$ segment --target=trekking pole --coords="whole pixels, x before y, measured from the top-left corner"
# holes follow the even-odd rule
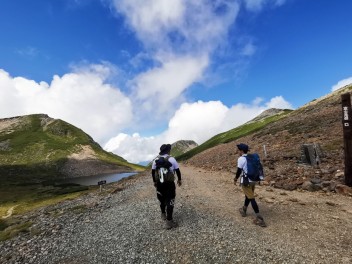
[[[266,145],[263,145],[264,155],[266,158],[267,156]]]

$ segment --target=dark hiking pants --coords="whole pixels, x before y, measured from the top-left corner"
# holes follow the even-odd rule
[[[166,213],[167,219],[168,220],[172,220],[172,216],[173,212],[175,199],[176,193],[176,187],[174,182],[166,182],[162,183],[158,182],[157,185],[157,197],[160,202],[160,208],[162,213]]]

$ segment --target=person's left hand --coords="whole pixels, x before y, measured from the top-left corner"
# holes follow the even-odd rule
[[[181,186],[182,185],[182,181],[180,180],[177,181],[178,186]]]

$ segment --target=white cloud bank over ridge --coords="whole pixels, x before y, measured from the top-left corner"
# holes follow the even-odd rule
[[[103,65],[93,65],[75,72],[66,74],[61,77],[55,76],[50,84],[43,82],[39,83],[20,77],[11,77],[5,70],[0,70],[0,118],[37,113],[45,113],[54,118],[59,118],[81,128],[101,144],[111,138],[104,146],[106,150],[114,152],[128,160],[136,163],[152,159],[157,153],[159,146],[166,142],[172,143],[181,139],[190,139],[200,143],[219,133],[235,127],[254,117],[267,108],[292,108],[292,106],[280,96],[276,97],[265,103],[262,99],[255,99],[251,105],[237,104],[229,108],[219,101],[184,103],[180,106],[169,121],[167,130],[160,134],[152,137],[144,137],[137,133],[129,135],[120,132],[129,127],[133,126],[134,118],[130,99],[115,87],[105,83],[110,71],[108,67]]]
[[[153,137],[143,137],[136,133],[131,136],[123,133],[111,139],[104,147],[106,150],[117,153],[132,162],[139,162],[149,160],[155,157],[161,144],[166,143],[173,143],[178,140],[182,139],[187,140],[193,140],[200,144],[217,134],[231,129],[248,121],[258,115],[263,111],[269,108],[292,108],[291,104],[286,101],[283,97],[277,96],[266,102],[259,100],[254,100],[252,104],[248,105],[244,104],[236,104],[229,108],[219,101],[212,101],[206,102],[200,101],[193,103],[183,103],[170,120],[168,126],[167,130],[160,134]]]

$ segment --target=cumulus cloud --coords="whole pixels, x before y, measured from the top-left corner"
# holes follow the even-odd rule
[[[133,80],[133,95],[134,100],[139,106],[140,113],[139,116],[149,115],[152,111],[155,119],[169,112],[173,112],[173,103],[181,101],[183,92],[196,81],[201,79],[202,73],[208,62],[208,58],[182,57],[177,57],[166,61],[159,68],[154,68],[139,75]],[[157,107],[158,111],[154,112]]]
[[[155,158],[158,153],[159,147],[164,143],[166,139],[163,135],[159,135],[155,137],[143,137],[136,133],[129,135],[124,133],[120,133],[115,137],[112,138],[105,144],[104,149],[111,152],[115,153],[121,156],[130,162],[135,163],[146,161],[150,161]]]
[[[160,51],[161,49],[165,51],[174,52],[180,49],[178,45],[183,44],[184,52],[194,51],[200,48],[204,49],[217,44],[227,31],[229,26],[233,23],[237,15],[239,8],[238,2],[234,1],[222,0],[211,2],[204,0],[196,1],[174,0],[165,1],[161,0],[147,0],[143,1],[133,0],[111,0],[111,4],[115,10],[126,18],[128,26],[134,31],[139,39],[149,48]],[[218,12],[221,8],[222,12]]]
[[[102,65],[92,65],[85,68],[79,68],[74,72],[66,74],[61,77],[55,76],[50,84],[43,82],[38,83],[32,80],[20,77],[11,77],[5,70],[0,70],[0,112],[2,117],[39,113],[44,113],[54,118],[60,118],[82,129],[89,134],[96,140],[102,143],[112,136],[121,131],[132,119],[132,105],[130,99],[123,94],[119,89],[105,82],[110,73],[109,67]]]
[[[332,86],[331,91],[335,91],[347,85],[352,84],[352,77],[351,77],[344,79],[340,81],[336,84]]]
[[[179,140],[193,140],[200,144],[217,134],[227,131],[240,125],[252,119],[265,110],[271,108],[292,108],[291,104],[285,100],[282,96],[278,96],[266,101],[260,98],[255,98],[251,104],[244,104],[240,103],[227,108],[221,101],[211,101],[207,102],[199,101],[192,103],[183,103],[170,120],[168,124],[168,128],[162,133],[153,137],[142,137],[138,134],[131,135],[121,134],[112,139],[105,145],[105,149],[127,158],[131,161],[137,163],[143,161],[149,161],[156,156],[160,145],[164,143],[173,143]]]
[[[159,0],[148,0],[144,1],[130,0],[111,0],[110,2],[114,10],[125,18],[127,26],[134,32],[136,36],[143,44],[146,51],[143,56],[152,59],[154,65],[137,75],[130,83],[136,103],[139,107],[140,112],[148,116],[157,104],[160,115],[168,117],[183,100],[183,94],[192,84],[201,80],[205,71],[209,65],[210,57],[215,48],[226,41],[227,33],[237,16],[240,5],[235,1],[222,0],[211,2],[204,0],[196,1],[174,0],[167,1]],[[135,65],[135,60],[131,61]]]

